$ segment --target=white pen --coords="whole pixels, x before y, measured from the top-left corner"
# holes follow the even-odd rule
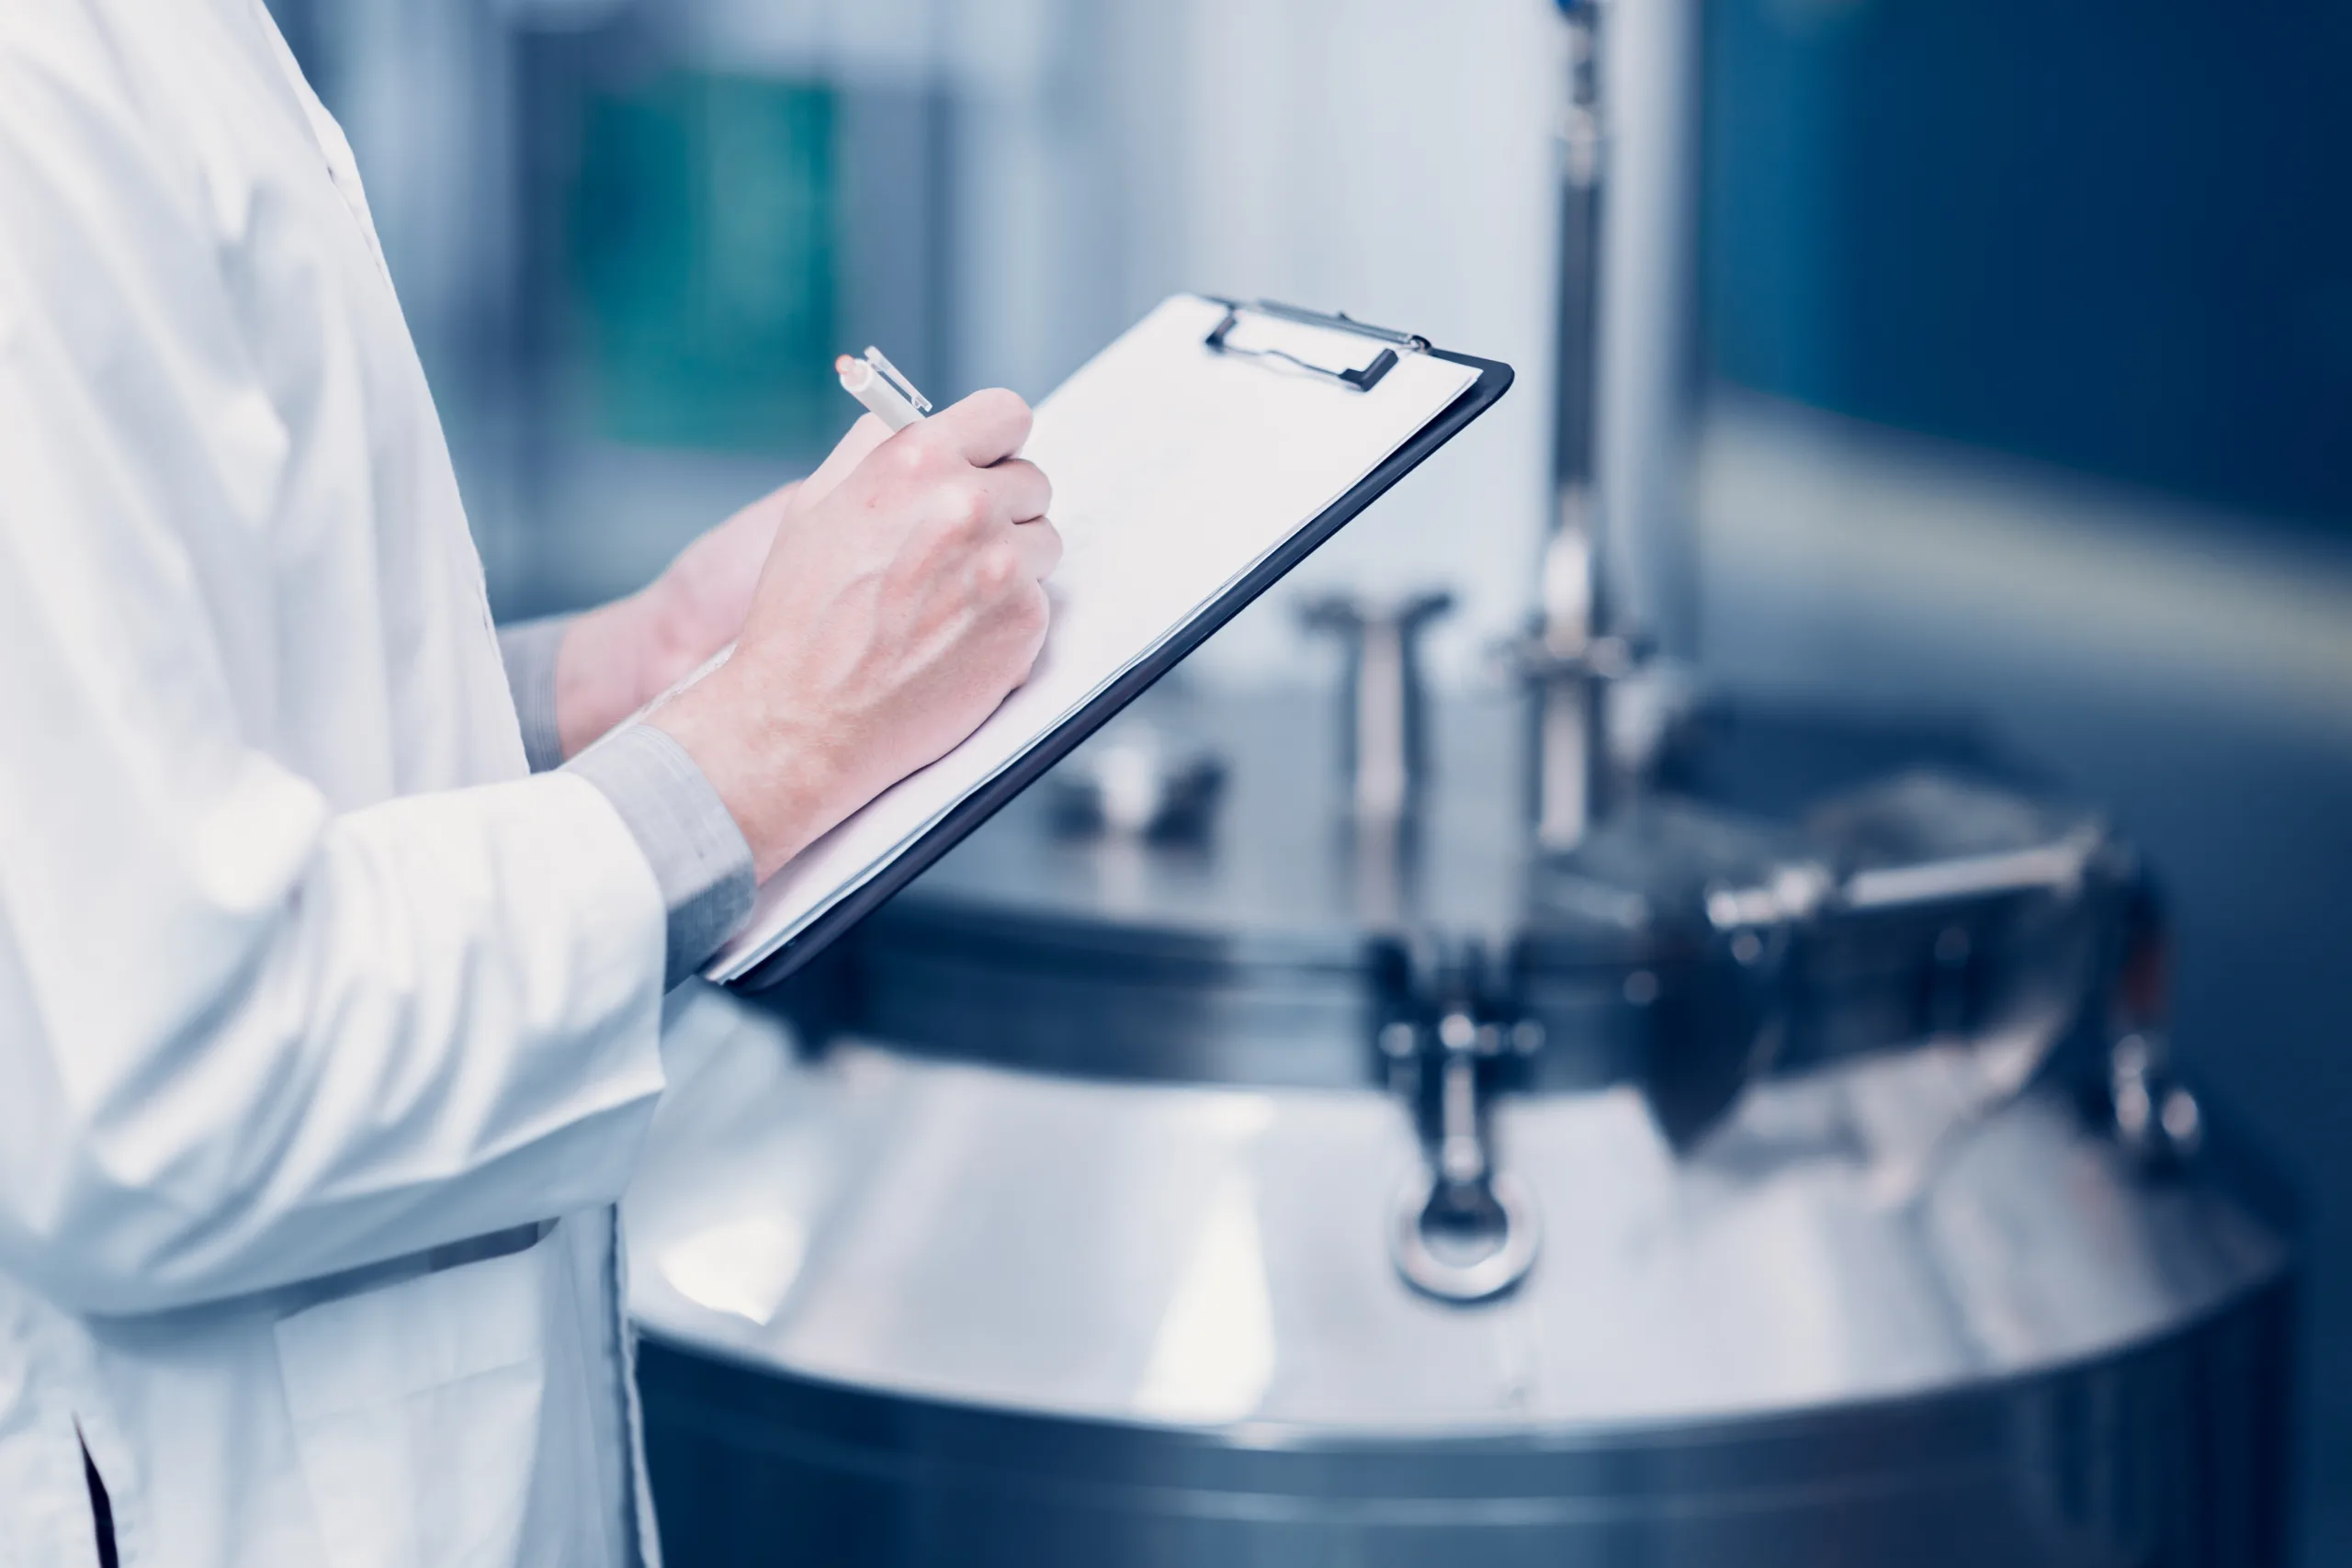
[[[894,434],[921,419],[933,406],[876,347],[867,346],[863,356],[839,355],[835,367],[842,388],[872,412]]]

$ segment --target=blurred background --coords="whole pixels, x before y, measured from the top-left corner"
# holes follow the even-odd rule
[[[2306,1562],[2352,1554],[2352,11],[2307,0],[2211,7],[2176,0],[1705,0],[1687,51],[1697,187],[1694,276],[1639,281],[1688,318],[1688,363],[1653,368],[1690,400],[1690,441],[1629,467],[1642,512],[1675,520],[1618,560],[1657,635],[1719,688],[1971,717],[2111,809],[2162,870],[2179,938],[2176,1032],[2189,1069],[2280,1158],[2307,1201],[2300,1516]],[[271,0],[289,40],[356,147],[390,262],[442,409],[502,618],[567,610],[638,586],[699,529],[814,462],[852,412],[827,369],[835,352],[878,343],[938,400],[992,383],[1037,398],[1165,293],[1188,288],[1339,309],[1517,366],[1515,393],[1299,574],[1385,589],[1443,581],[1464,605],[1430,645],[1437,679],[1456,688],[1498,681],[1485,651],[1527,614],[1551,495],[1562,29],[1542,0]],[[1204,690],[1325,680],[1325,660],[1279,604],[1246,615],[1187,666]]]

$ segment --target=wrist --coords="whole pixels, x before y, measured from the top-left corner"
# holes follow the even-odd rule
[[[670,572],[665,573],[616,606],[623,610],[633,638],[636,700],[632,711],[662,695],[693,672],[718,650],[705,628],[697,625],[681,602],[682,596]]]
[[[843,813],[831,805],[838,795],[822,748],[796,739],[789,726],[765,716],[748,685],[740,684],[724,667],[656,710],[646,720],[675,739],[704,773],[752,849],[757,880],[763,882],[834,824]]]
[[[558,733],[565,758],[574,757],[642,705],[644,613],[634,595],[582,613],[573,619],[558,651],[556,675],[556,714]]]

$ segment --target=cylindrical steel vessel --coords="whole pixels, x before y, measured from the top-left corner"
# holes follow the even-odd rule
[[[2282,1558],[2291,1247],[2276,1205],[2195,1099],[2163,1077],[2160,1037],[2109,1006],[2132,868],[2086,817],[2034,796],[1912,776],[1892,791],[1775,776],[1764,725],[1731,723],[1681,770],[1691,798],[1563,862],[1529,863],[1511,795],[1509,715],[1456,703],[1439,712],[1439,778],[1407,867],[1414,930],[1364,923],[1314,708],[1231,702],[1194,721],[1229,759],[1229,811],[1205,843],[1057,837],[1047,802],[1023,798],[870,923],[791,1006],[819,1026],[797,1040],[773,1012],[709,992],[684,1004],[668,1053],[677,1080],[627,1207],[648,1442],[670,1561],[937,1563],[2266,1563]],[[1499,1237],[1430,1233],[1439,1278],[1415,1284],[1403,1248],[1443,1171],[1519,1193]],[[1447,1300],[1447,1267],[1527,1225],[1532,1266],[1477,1300]],[[1754,787],[1742,810],[1703,796],[1726,773]],[[1816,772],[1840,745],[1809,732],[1791,750]],[[1485,966],[1421,962],[1475,938]],[[1810,814],[1776,809],[1775,794],[1846,802]]]

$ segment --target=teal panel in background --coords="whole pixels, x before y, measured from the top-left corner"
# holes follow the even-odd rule
[[[837,101],[830,87],[676,69],[620,91],[597,92],[583,101],[576,177],[565,215],[571,288],[594,431],[621,443],[789,454],[822,451],[842,425],[842,397],[829,369],[839,342]]]

